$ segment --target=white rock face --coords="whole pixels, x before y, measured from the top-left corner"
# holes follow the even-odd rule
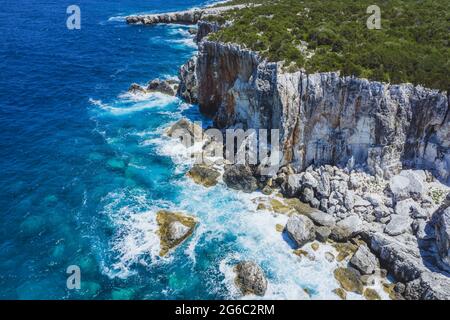
[[[337,73],[306,74],[302,72],[288,73],[283,72],[280,63],[269,63],[260,58],[256,53],[234,45],[204,40],[200,43],[196,69],[200,110],[204,113],[214,116],[215,124],[221,128],[237,125],[248,128],[280,129],[280,145],[283,153],[282,164],[292,163],[300,172],[312,164],[357,165],[366,165],[373,175],[388,178],[400,172],[403,165],[416,166],[431,170],[443,181],[448,181],[450,176],[450,117],[448,113],[448,96],[444,93],[409,84],[392,85],[350,77],[342,77]],[[406,184],[406,179],[410,182],[412,192],[416,192],[420,186],[413,183],[407,175],[398,179],[400,184]]]

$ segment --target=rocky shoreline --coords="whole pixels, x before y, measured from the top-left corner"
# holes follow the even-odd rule
[[[257,203],[258,209],[290,216],[287,225],[275,227],[296,244],[295,255],[312,258],[305,248],[320,243],[327,243],[339,248],[341,266],[333,274],[342,287],[335,290],[336,295],[344,299],[347,292],[355,292],[370,300],[380,298],[379,294],[366,285],[387,275],[393,277],[394,283],[385,283],[384,289],[392,299],[450,299],[450,170],[450,130],[449,101],[447,93],[409,85],[391,85],[349,77],[340,77],[338,73],[324,73],[309,75],[302,72],[283,73],[282,64],[263,61],[257,54],[239,46],[208,41],[206,36],[218,27],[200,19],[205,15],[191,11],[186,15],[167,15],[142,18],[131,17],[129,23],[184,22],[198,25],[199,54],[181,67],[177,94],[189,103],[198,103],[202,113],[213,117],[215,127],[222,130],[229,128],[279,129],[283,156],[280,170],[272,177],[260,176],[258,165],[228,165],[225,160],[212,159],[209,164],[194,165],[187,175],[206,188],[215,185],[221,179],[228,187],[246,192],[262,191],[262,197]],[[267,282],[260,267],[246,260],[236,267],[236,284],[242,292],[263,295]],[[185,129],[191,134],[193,125],[183,118],[171,128]]]

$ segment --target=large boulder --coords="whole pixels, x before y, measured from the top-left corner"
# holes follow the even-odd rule
[[[391,216],[391,220],[390,221],[386,226],[384,230],[385,233],[391,236],[397,236],[402,234],[407,231],[410,227],[412,222],[411,218],[408,216],[395,214]]]
[[[307,213],[307,215],[316,225],[329,227],[332,228],[335,226],[336,222],[335,218],[331,215],[322,211],[318,210],[314,210],[313,212]]]
[[[163,93],[169,95],[173,96],[176,94],[175,87],[175,83],[168,80],[164,80],[156,79],[150,82],[147,87],[147,91],[151,91],[150,92],[154,91]]]
[[[211,187],[217,184],[218,182],[218,178],[220,177],[220,173],[216,170],[206,165],[198,164],[196,164],[189,170],[187,174],[195,183],[200,184],[206,187]]]
[[[166,134],[170,137],[180,137],[184,135],[189,136],[192,138],[196,137],[194,136],[199,136],[202,134],[203,130],[200,126],[184,118],[183,118],[174,123],[168,130],[167,128]]]
[[[411,170],[406,170],[397,175],[391,178],[389,182],[389,186],[392,193],[397,201],[403,200],[408,198],[421,199],[426,194],[427,190],[426,184],[423,180],[421,175],[417,174]]]
[[[248,166],[244,165],[229,165],[225,167],[223,179],[227,186],[233,189],[240,190],[249,193],[256,191],[258,187],[257,179],[253,176],[253,172]]]
[[[185,240],[192,234],[197,222],[194,218],[180,213],[162,210],[157,213],[156,219],[159,228],[158,233],[160,240],[160,256],[165,256],[169,251],[171,249],[179,245]]]
[[[300,174],[290,174],[281,185],[281,189],[283,194],[288,197],[294,197],[298,196],[301,190],[302,184],[302,175]]]
[[[340,221],[339,221],[333,229],[330,237],[335,241],[344,242],[354,237],[362,232],[362,221],[357,215],[352,215]]]
[[[301,247],[308,242],[315,240],[315,227],[313,222],[307,216],[301,215],[292,215],[289,219],[286,225],[286,230],[291,239],[295,242],[298,247]]]
[[[361,245],[350,260],[350,264],[355,268],[363,274],[368,275],[374,273],[378,266],[378,261],[374,254],[370,251],[366,245]]]
[[[267,280],[261,267],[255,263],[250,261],[243,261],[236,265],[235,269],[236,275],[235,282],[236,284],[244,295],[251,294],[260,296],[264,296],[267,288]]]

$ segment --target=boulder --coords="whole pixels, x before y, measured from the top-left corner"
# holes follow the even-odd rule
[[[129,87],[128,92],[129,92],[133,94],[139,94],[146,93],[146,92],[145,88],[144,88],[138,84],[134,83]]]
[[[320,227],[316,227],[316,239],[321,242],[325,243],[328,239],[331,233],[331,229],[328,227],[322,226],[318,226]]]
[[[206,187],[211,187],[217,184],[218,182],[218,178],[220,177],[220,173],[216,170],[208,166],[200,164],[195,164],[188,172],[187,174],[195,183],[200,184]]]
[[[381,300],[381,298],[377,292],[377,291],[371,288],[366,288],[363,293],[364,297],[368,300]]]
[[[260,296],[264,296],[267,288],[267,280],[261,267],[255,263],[250,261],[243,261],[236,265],[235,269],[236,275],[235,282],[237,286],[241,291],[245,295],[252,294]]]
[[[173,137],[176,135],[178,138],[182,134],[193,137],[197,135],[201,135],[203,131],[201,127],[195,123],[193,123],[188,120],[184,118],[182,118],[171,126],[166,132],[166,133],[169,137]]]
[[[297,197],[300,192],[302,185],[302,175],[300,174],[292,174],[288,175],[285,181],[281,185],[281,189],[283,194],[288,197]]]
[[[315,189],[318,187],[318,182],[310,172],[305,172],[303,176],[302,177],[302,181],[303,185],[310,188]]]
[[[155,91],[163,93],[169,95],[173,96],[177,93],[176,92],[172,85],[166,80],[155,79],[150,82],[147,87],[147,91]]]
[[[366,245],[361,245],[350,260],[350,265],[354,267],[363,274],[368,275],[374,273],[378,266],[378,261],[374,254],[372,254]]]
[[[428,217],[427,212],[423,209],[422,208],[420,204],[409,198],[398,202],[397,203],[395,207],[395,213],[399,215],[408,216],[410,216],[414,218],[422,218],[424,219]]]
[[[303,215],[292,215],[289,219],[286,225],[286,230],[291,239],[295,242],[298,247],[301,247],[308,242],[315,240],[315,227],[312,221],[307,217]]]
[[[356,270],[350,267],[346,268],[341,267],[334,270],[334,275],[336,279],[339,283],[343,289],[349,292],[354,292],[362,295],[364,286],[361,280],[361,274]]]
[[[355,215],[352,215],[338,222],[332,230],[330,237],[335,241],[344,242],[354,237],[360,233],[362,228],[362,222],[359,217]]]
[[[314,196],[314,192],[310,187],[306,187],[301,191],[300,198],[301,200],[306,203],[312,203],[315,198]]]
[[[341,288],[337,288],[332,291],[332,292],[336,294],[337,296],[343,300],[346,300],[347,296],[347,294],[345,290]]]
[[[385,233],[391,236],[397,236],[402,234],[407,231],[410,227],[412,220],[407,216],[401,215],[397,215],[397,214],[391,216],[391,220],[390,221],[386,226],[384,230]]]
[[[425,195],[427,190],[426,185],[422,179],[420,175],[415,174],[412,170],[406,170],[397,175],[391,178],[389,182],[389,186],[392,193],[397,201],[403,200],[411,197],[415,199],[421,199]]]
[[[344,195],[344,204],[347,210],[352,210],[354,206],[354,192],[350,190],[347,190]]]
[[[157,213],[156,219],[159,228],[158,233],[160,239],[160,256],[165,256],[169,250],[179,245],[191,235],[197,223],[194,218],[180,213],[162,210]]]
[[[322,211],[316,210],[315,210],[311,212],[307,214],[307,215],[316,225],[329,227],[332,228],[335,226],[336,222],[335,218],[331,215]]]
[[[248,193],[255,192],[258,188],[258,183],[251,170],[248,166],[244,165],[229,165],[225,167],[225,171],[223,177],[224,182],[231,188],[237,190],[241,190]]]
[[[319,197],[324,198],[328,198],[330,194],[330,187],[331,189],[330,182],[330,175],[328,172],[324,171],[319,177],[319,179],[317,179],[318,184],[316,189],[316,193],[317,193]]]

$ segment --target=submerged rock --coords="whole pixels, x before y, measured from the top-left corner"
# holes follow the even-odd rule
[[[220,173],[216,170],[208,166],[200,164],[196,164],[189,170],[187,174],[195,183],[200,184],[206,187],[211,187],[217,184],[218,182],[218,178],[220,177]]]
[[[260,296],[264,296],[267,288],[267,280],[261,267],[255,263],[250,261],[243,261],[236,265],[235,269],[236,275],[235,282],[236,284],[244,295],[252,294]]]
[[[346,300],[347,296],[347,294],[345,290],[341,288],[337,288],[332,291],[332,292],[336,294],[337,296],[343,300]]]
[[[368,300],[381,300],[381,297],[379,295],[377,291],[371,288],[366,288],[363,293],[364,297]]]
[[[233,189],[240,190],[249,193],[256,191],[258,187],[257,179],[253,176],[253,172],[248,166],[244,165],[229,165],[225,167],[225,171],[223,177],[223,179],[227,186]]]
[[[295,242],[298,247],[301,247],[308,242],[315,240],[315,227],[312,221],[308,217],[300,215],[292,215],[289,219],[286,225],[287,232],[291,239]]]
[[[163,210],[157,212],[156,219],[159,227],[158,234],[160,238],[160,244],[161,248],[160,252],[160,256],[165,256],[169,250],[179,245],[191,235],[197,223],[194,218],[180,213]]]

